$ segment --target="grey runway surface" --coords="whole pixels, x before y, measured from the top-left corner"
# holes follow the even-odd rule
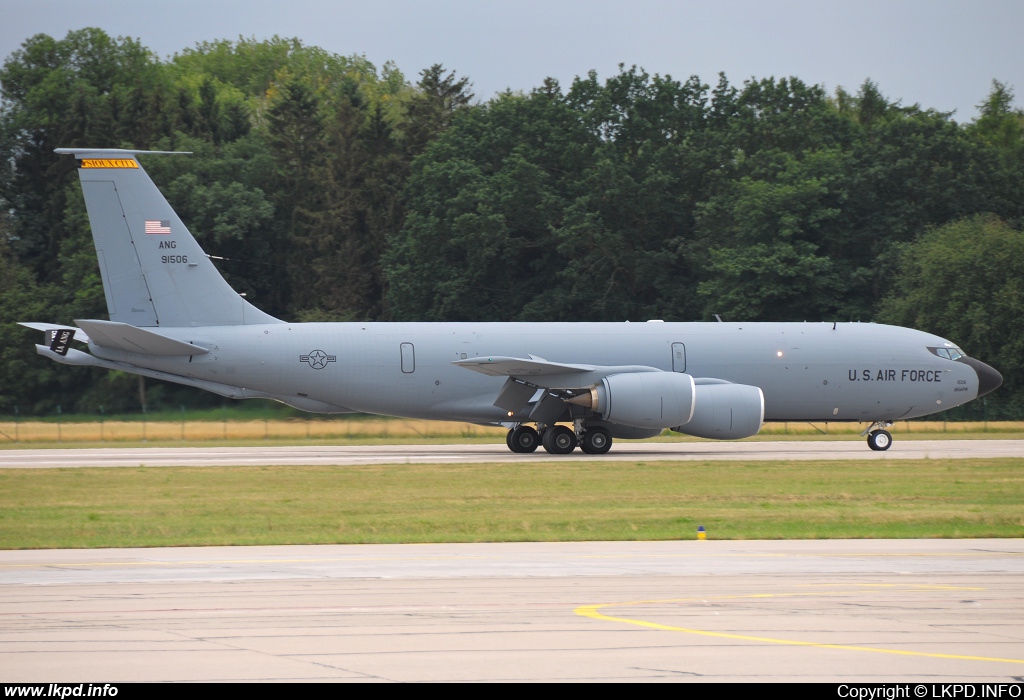
[[[1021,681],[1024,673],[1024,539],[998,540],[551,543],[177,548],[0,552],[0,681],[331,681],[366,682],[469,681],[807,681],[943,683]],[[2,467],[330,464],[578,459],[585,456],[512,455],[501,445],[449,446],[16,450],[0,452]],[[862,442],[620,443],[604,459],[860,459],[1024,457],[1023,441],[902,441],[885,454],[868,451]]]
[[[238,547],[160,549],[0,551],[0,675],[5,682],[220,681],[336,681],[359,682],[481,681],[765,682],[788,681],[940,683],[1021,681],[1024,670],[1024,540],[658,542]]]
[[[528,455],[513,454],[502,444],[338,446],[192,447],[161,447],[74,449],[30,449],[0,450],[0,468],[184,466],[350,465],[408,463],[509,462],[556,460],[776,460],[789,459],[812,460],[863,459],[885,460],[939,458],[1024,457],[1024,440],[899,440],[886,452],[870,451],[863,440],[846,439],[818,441],[687,442],[663,443],[637,442],[617,442],[608,454],[599,456],[587,455],[579,451],[563,456],[552,456],[541,450]]]

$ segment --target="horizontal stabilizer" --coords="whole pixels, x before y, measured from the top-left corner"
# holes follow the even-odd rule
[[[76,331],[72,340],[88,343],[90,339],[86,333],[78,328],[64,324],[33,322],[19,322],[19,325],[35,330],[41,331],[47,335],[47,341],[51,342],[53,332],[62,329],[68,329]]]
[[[207,354],[209,349],[167,337],[155,332],[124,323],[99,320],[76,320],[76,324],[86,332],[92,342],[103,347],[116,348],[127,352],[166,356],[189,356]]]
[[[60,154],[72,154],[80,157],[89,156],[97,158],[130,158],[137,154],[158,154],[173,155],[177,154],[190,155],[192,151],[165,151],[130,149],[98,148],[55,148],[54,152]]]

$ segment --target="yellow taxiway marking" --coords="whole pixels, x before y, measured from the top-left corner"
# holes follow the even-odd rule
[[[611,616],[598,611],[606,608],[657,604],[705,602],[711,600],[729,600],[779,598],[807,596],[808,592],[777,594],[751,594],[693,598],[683,598],[633,601],[579,606],[573,611],[578,615],[598,620],[623,623],[659,630],[685,633],[703,636],[781,645],[813,647],[817,648],[935,658],[1024,664],[1024,659],[1015,659],[923,652],[873,647],[857,646],[755,636],[680,627],[633,618]],[[917,586],[903,589],[909,592],[922,591],[976,591],[985,589],[947,586]],[[868,584],[863,588],[897,588],[896,584]],[[845,595],[855,591],[836,592],[815,592],[815,595]]]

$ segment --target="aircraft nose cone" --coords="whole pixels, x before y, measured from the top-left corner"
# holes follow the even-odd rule
[[[963,357],[958,359],[974,369],[978,376],[979,381],[978,398],[993,391],[1001,385],[1003,381],[1002,375],[996,370],[985,363],[970,357]]]

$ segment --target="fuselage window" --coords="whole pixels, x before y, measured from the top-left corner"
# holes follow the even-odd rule
[[[415,369],[415,362],[414,347],[412,343],[404,342],[406,343],[401,343],[401,368],[403,373],[413,373]]]

